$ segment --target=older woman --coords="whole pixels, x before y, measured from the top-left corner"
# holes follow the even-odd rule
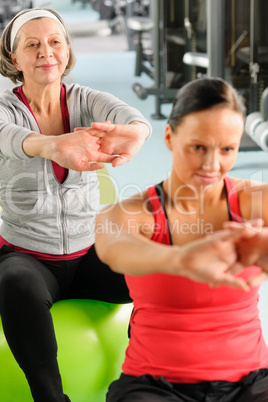
[[[135,196],[101,212],[96,223],[96,248],[100,258],[118,273],[124,273],[134,304],[134,311],[131,318],[131,335],[123,366],[123,372],[119,379],[111,384],[107,397],[107,402],[264,402],[268,400],[268,350],[263,338],[258,309],[258,289],[257,285],[268,276],[268,214],[266,208],[261,208],[268,203],[268,186],[227,177],[236,159],[244,127],[244,108],[240,98],[234,89],[222,79],[204,78],[187,84],[178,91],[165,132],[165,142],[172,155],[172,168],[170,176],[162,182]],[[240,226],[253,217],[262,219],[266,227],[259,231],[257,227],[239,240],[237,247],[239,260],[244,264],[257,264],[241,271],[231,282],[226,265],[208,252],[204,255],[194,245],[225,226],[229,228]],[[246,292],[241,289],[235,279],[249,286]],[[110,233],[115,224],[120,228],[117,233]],[[238,287],[233,290],[225,285]]]
[[[18,85],[11,91],[5,90],[0,96],[0,204],[2,208],[2,223],[0,229],[0,311],[5,335],[12,352],[27,378],[34,400],[40,402],[62,402],[70,399],[64,395],[57,360],[57,347],[50,309],[55,301],[68,298],[88,298],[122,303],[131,301],[123,276],[111,272],[96,256],[94,248],[94,224],[99,205],[98,181],[95,170],[103,166],[102,162],[107,162],[117,166],[124,163],[137,153],[150,132],[150,124],[138,111],[111,95],[76,84],[66,85],[61,80],[74,67],[74,58],[67,29],[62,19],[55,11],[48,9],[28,9],[18,14],[8,24],[1,37],[0,60],[0,73]]]

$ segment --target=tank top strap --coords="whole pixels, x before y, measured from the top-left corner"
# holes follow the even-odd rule
[[[164,204],[162,184],[161,183],[150,187],[147,190],[148,197],[152,208],[152,213],[154,217],[155,223],[154,233],[151,240],[165,244],[170,245],[171,243],[171,239],[169,225],[166,214],[164,208]]]
[[[229,177],[225,177],[224,182],[225,182],[225,186],[227,198],[228,208],[230,219],[230,220],[238,222],[244,222],[241,211],[239,201],[238,195],[235,187],[233,179]]]

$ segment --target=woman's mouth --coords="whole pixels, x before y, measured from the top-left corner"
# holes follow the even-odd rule
[[[39,66],[36,68],[43,70],[48,71],[54,68],[56,66],[53,64],[44,64]]]
[[[216,174],[210,175],[206,175],[198,173],[196,173],[196,177],[203,182],[208,184],[212,184],[216,182],[218,180],[219,176]]]

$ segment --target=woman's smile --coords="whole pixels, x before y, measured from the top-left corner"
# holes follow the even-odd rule
[[[201,181],[207,184],[213,184],[219,180],[219,174],[214,173],[216,174],[207,175],[209,174],[196,173],[195,176],[196,177]]]
[[[49,71],[53,69],[56,65],[57,64],[43,64],[39,66],[37,66],[37,68],[42,70]]]

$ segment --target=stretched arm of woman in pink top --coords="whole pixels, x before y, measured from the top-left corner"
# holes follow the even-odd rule
[[[180,247],[161,244],[149,239],[153,232],[154,221],[152,216],[142,211],[142,202],[131,200],[108,207],[101,211],[97,218],[96,225],[96,240],[95,247],[100,259],[116,272],[135,276],[162,273],[182,276],[196,281],[210,284],[214,286],[225,285],[248,290],[249,286],[244,279],[234,276],[241,268],[241,264],[237,264],[236,243],[242,235],[244,228],[239,228],[235,231],[227,230],[222,231],[208,237],[197,240]],[[138,196],[142,200],[142,195]]]
[[[268,199],[268,185],[250,181],[246,181],[241,183],[243,184],[242,189],[238,192],[240,207],[245,221],[243,223],[233,222],[226,222],[223,228],[236,230],[242,227],[246,229],[243,236],[237,245],[237,249],[239,261],[245,266],[254,265],[258,266],[262,269],[258,274],[251,277],[248,281],[249,285],[254,286],[258,286],[264,281],[268,279],[268,211],[267,207]]]
[[[236,230],[243,226],[247,228],[242,238],[237,245],[237,251],[240,263],[246,265],[246,266],[253,265],[259,266],[262,269],[260,273],[250,278],[247,282],[252,286],[258,286],[264,281],[268,279],[268,227],[263,227],[260,225],[260,221],[256,221],[252,222],[248,222],[245,224],[234,222],[227,222],[224,224],[224,228]]]

